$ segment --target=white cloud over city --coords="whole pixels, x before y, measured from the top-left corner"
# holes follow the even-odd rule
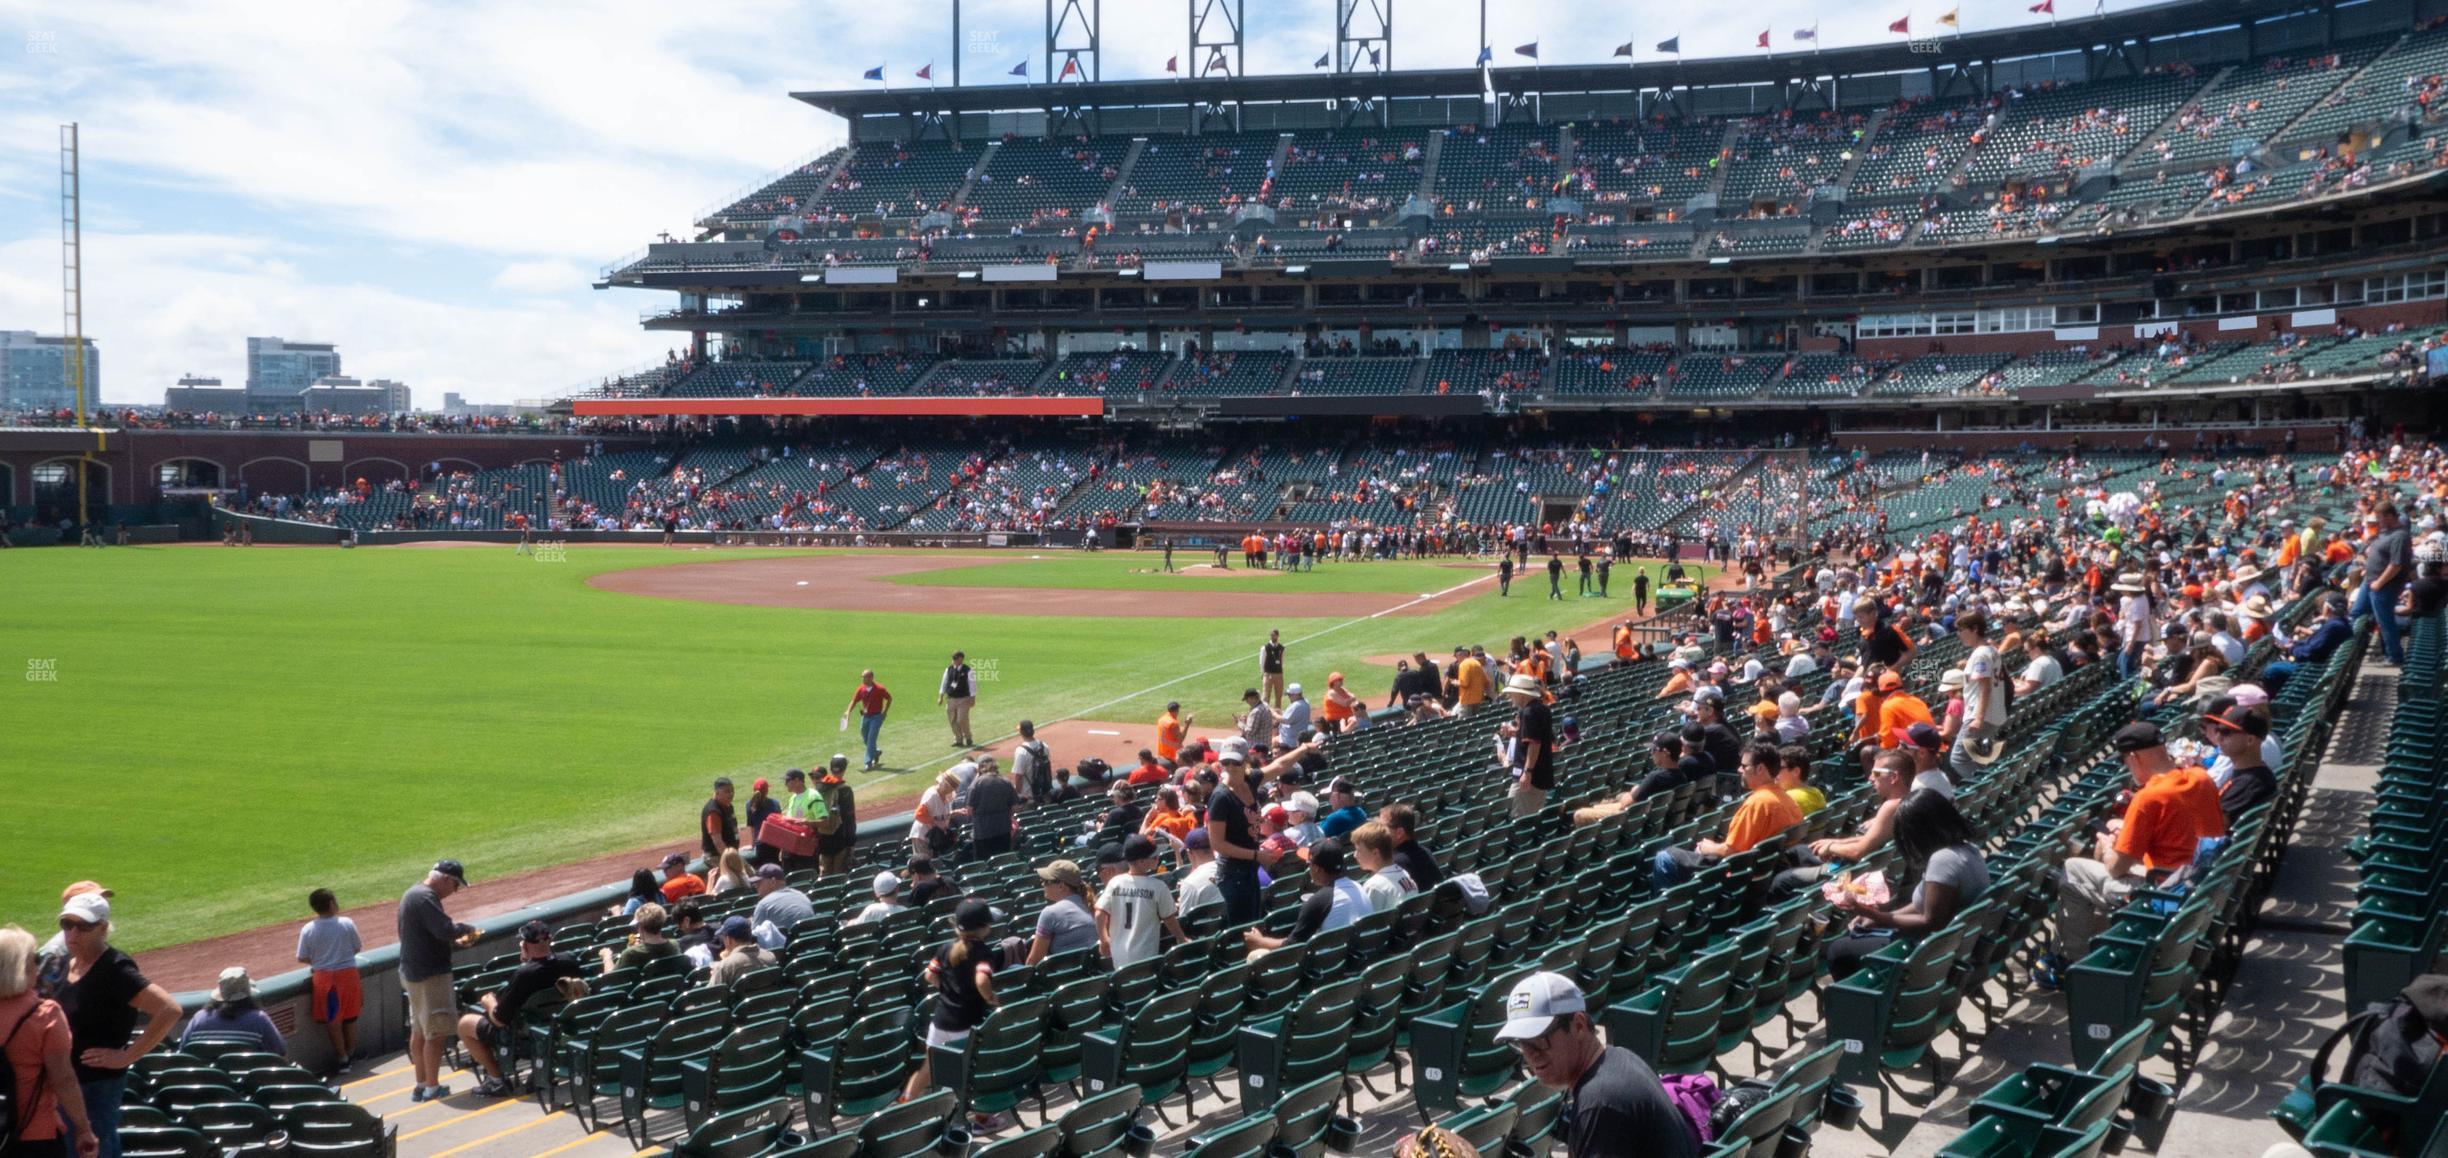
[[[790,90],[864,87],[863,70],[884,64],[897,88],[929,61],[945,83],[951,72],[950,0],[920,0],[880,7],[742,0],[712,8],[639,2],[441,3],[377,0],[317,5],[276,0],[0,0],[0,240],[0,329],[60,330],[57,126],[72,119],[84,127],[86,332],[100,342],[108,400],[153,403],[181,372],[244,379],[244,338],[256,334],[339,343],[349,373],[407,381],[428,407],[450,390],[484,402],[549,395],[660,355],[673,338],[638,330],[638,314],[669,299],[587,287],[600,266],[840,140],[842,124],[786,97]],[[1507,0],[1489,5],[1489,39],[1505,64],[1514,45],[1537,40],[1544,63],[1604,62],[1616,43],[1681,37],[1688,56],[1746,54],[1763,28],[1784,48],[1793,29],[1818,26],[1823,46],[1879,41],[1898,15],[1927,28],[1951,3],[1759,0],[1734,17],[1661,4]],[[972,0],[963,6],[966,80],[988,84],[1024,57],[1043,80],[1040,0]],[[1333,0],[1252,0],[1249,71],[1302,72],[1332,44]],[[1186,42],[1181,6],[1108,2],[1104,16],[1106,78],[1157,75]],[[1476,0],[1402,0],[1395,61],[1410,68],[1467,66],[1478,41]],[[1971,30],[2034,20],[2021,0],[1964,0],[1961,25]]]

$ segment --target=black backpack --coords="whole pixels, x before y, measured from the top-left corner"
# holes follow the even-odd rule
[[[1032,753],[1033,763],[1027,787],[1033,800],[1047,800],[1051,793],[1052,770],[1049,751],[1041,741],[1031,740],[1020,746]]]
[[[2420,1092],[2430,1068],[2439,1060],[2440,1046],[2423,1014],[2402,994],[2386,1003],[2374,1003],[2340,1030],[2349,1043],[2342,1080],[2356,1086],[2412,1098]]]
[[[2440,1060],[2441,1048],[2429,1022],[2414,1002],[2403,994],[2385,1003],[2372,1003],[2329,1036],[2316,1053],[2309,1072],[2271,1115],[2292,1135],[2300,1140],[2328,1101],[2320,1095],[2324,1085],[2343,1084],[2406,1098],[2418,1097],[2433,1066]],[[2342,1041],[2348,1046],[2344,1065],[2334,1083],[2329,1077],[2334,1052]]]
[[[43,1002],[38,999],[20,1016],[5,1037],[0,1037],[0,1150],[5,1150],[17,1141],[19,1112],[14,1099],[17,1083],[13,1065],[8,1056],[7,1049],[33,1013],[39,1010]]]

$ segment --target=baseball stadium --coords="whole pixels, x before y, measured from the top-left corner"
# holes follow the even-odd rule
[[[2447,1154],[2448,527],[2448,0],[2057,0],[1910,13],[1866,45],[1771,27],[1748,56],[1682,56],[1680,32],[1541,57],[1480,4],[1477,60],[1398,69],[1391,0],[1334,0],[1332,14],[1117,5],[1115,25],[1172,29],[1162,70],[1107,60],[1101,0],[1052,0],[1021,64],[964,85],[957,0],[945,83],[774,92],[827,147],[599,270],[594,290],[637,295],[667,353],[502,417],[418,412],[322,384],[279,405],[199,386],[152,408],[94,402],[72,340],[73,406],[0,406],[0,600],[7,807],[0,811],[0,1157],[841,1158],[2241,1155]],[[61,166],[71,333],[85,292],[74,132]],[[1243,69],[1287,21],[1328,49],[1304,72]]]

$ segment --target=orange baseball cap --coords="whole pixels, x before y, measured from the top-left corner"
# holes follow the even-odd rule
[[[1888,671],[1881,674],[1878,684],[1880,691],[1893,691],[1900,690],[1904,685],[1903,679],[1897,672]]]
[[[92,880],[81,880],[66,887],[61,894],[63,903],[76,896],[87,894],[98,894],[107,899],[115,896],[115,892]]]

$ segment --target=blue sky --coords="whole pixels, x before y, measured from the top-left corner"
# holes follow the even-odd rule
[[[884,63],[896,87],[931,60],[944,83],[951,70],[950,0],[910,0],[882,6],[742,0],[711,7],[628,1],[476,3],[258,0],[0,0],[0,237],[0,329],[60,330],[57,126],[84,126],[86,330],[102,347],[107,400],[153,402],[184,371],[241,382],[247,335],[338,342],[349,373],[407,381],[424,407],[451,390],[483,402],[552,396],[661,355],[671,341],[638,329],[638,314],[669,296],[589,288],[597,269],[774,173],[840,143],[842,124],[786,97],[792,89],[861,88],[860,72]],[[1687,56],[1749,55],[1762,28],[1786,49],[1792,29],[1818,25],[1824,46],[1881,41],[1899,15],[1926,29],[1954,0],[1751,0],[1738,16],[1690,16],[1686,5],[1496,0],[1488,24],[1500,60],[1534,39],[1546,64],[1605,61],[1616,43],[1680,36]],[[1250,72],[1303,72],[1332,44],[1333,0],[1250,0]],[[986,84],[1025,56],[1039,78],[1040,0],[971,0],[963,6],[964,79]],[[1108,0],[1105,77],[1157,75],[1186,40],[1179,4]],[[1475,0],[1400,0],[1395,54],[1403,67],[1463,67],[1476,55]],[[2035,21],[2024,0],[1962,0],[1967,31]],[[2095,0],[2059,0],[2063,16],[2087,15]]]

